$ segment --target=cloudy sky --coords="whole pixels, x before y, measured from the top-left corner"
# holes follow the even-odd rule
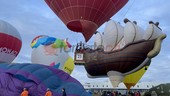
[[[75,33],[67,29],[67,28],[62,22],[52,11],[47,5],[44,0],[0,0],[0,19],[8,22],[14,26],[20,33],[22,38],[22,48],[18,56],[14,61],[15,62],[28,62],[30,63],[31,54],[32,50],[30,46],[30,44],[33,38],[39,35],[43,35],[54,36],[62,39],[69,38],[69,42],[74,45],[80,41],[84,41],[83,37],[81,34]],[[142,76],[141,82],[153,81],[154,82],[161,81],[161,82],[165,81],[169,81],[170,83],[170,74],[169,76],[170,70],[170,62],[169,64],[170,58],[170,37],[169,39],[170,31],[170,15],[169,8],[170,4],[168,0],[129,0],[129,2],[115,15],[111,18],[111,19],[116,21],[122,23],[122,22],[124,18],[128,18],[131,20],[136,20],[138,23],[138,25],[145,29],[149,21],[151,20],[155,22],[158,21],[160,22],[160,26],[163,30],[166,35],[167,33],[167,37],[163,42],[161,51],[159,55],[153,59],[151,65],[148,70],[143,77]],[[86,72],[83,66],[76,66],[74,72],[73,70],[72,76],[79,80],[80,81],[84,82],[103,81],[108,80],[107,78],[103,79],[90,79],[86,76]],[[105,24],[104,24],[97,30],[103,32],[104,30]],[[93,43],[93,38],[87,43],[91,44],[92,41]],[[69,53],[73,56],[73,52]]]

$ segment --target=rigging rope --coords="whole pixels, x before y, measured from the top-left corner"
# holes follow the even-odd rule
[[[123,16],[121,16],[123,17],[119,19],[118,22],[122,21],[125,16],[126,16],[128,12],[132,7],[135,1],[136,0],[133,0],[131,4],[127,9],[127,10]]]

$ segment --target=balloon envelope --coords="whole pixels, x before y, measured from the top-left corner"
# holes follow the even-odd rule
[[[20,96],[21,91],[22,93],[23,88],[27,88],[29,92],[30,96],[45,96],[46,89],[49,87],[53,94],[53,96],[62,96],[62,88],[65,88],[67,95],[68,96],[90,96],[85,90],[79,81],[78,81],[66,73],[61,70],[53,68],[53,67],[37,64],[30,64],[25,63],[21,64],[11,64],[13,65],[7,64],[0,64],[0,96]]]
[[[123,7],[128,1],[129,0],[45,0],[46,2],[53,11],[64,23],[70,30],[77,32],[81,32],[84,36],[86,41],[88,41],[95,32],[97,29],[99,27],[105,22],[107,21]]]
[[[33,63],[42,64],[55,67],[56,68],[63,70],[68,73],[71,74],[74,68],[74,63],[72,57],[68,54],[67,50],[70,46],[70,45],[67,41],[52,37],[46,36],[40,35],[42,36],[39,36],[35,37],[35,38],[32,42],[31,47],[33,48],[31,58],[31,62]]]
[[[149,67],[150,66],[146,66],[142,68],[136,72],[133,73],[126,76],[125,77],[123,80],[123,82],[127,88],[129,91],[131,87],[136,85],[138,82],[142,77],[147,70],[145,69]]]
[[[21,48],[22,43],[20,35],[18,31],[10,24],[4,21],[0,20],[0,63],[11,63],[19,53]]]

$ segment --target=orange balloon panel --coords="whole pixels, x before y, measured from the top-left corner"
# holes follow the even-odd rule
[[[105,22],[107,21],[124,6],[128,1],[129,0],[45,0],[46,2],[49,6],[54,12],[65,24],[70,30],[77,32],[81,32],[84,36],[86,40],[87,42],[95,32],[97,29],[99,27]]]

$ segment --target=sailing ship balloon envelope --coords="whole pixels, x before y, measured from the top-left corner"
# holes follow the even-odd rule
[[[85,38],[86,41],[88,41],[100,26],[107,21],[123,7],[128,1],[129,0],[45,0],[46,2],[53,11],[64,23],[67,27],[69,29],[75,32],[79,32],[82,33]]]
[[[96,32],[96,37],[94,43],[95,44],[94,49],[88,48],[84,48],[80,47],[81,44],[78,46],[75,52],[75,63],[78,65],[84,65],[89,77],[92,78],[102,77],[106,77],[108,76],[113,86],[117,86],[120,82],[122,82],[124,77],[137,71],[150,64],[151,59],[157,55],[160,51],[162,41],[166,36],[158,26],[159,25],[150,22],[146,30],[144,30],[135,23],[137,22],[131,22],[126,19],[125,18],[125,23],[126,23],[124,27],[122,26],[118,23],[114,21],[110,20],[106,25],[105,30],[103,34],[97,33]]]

